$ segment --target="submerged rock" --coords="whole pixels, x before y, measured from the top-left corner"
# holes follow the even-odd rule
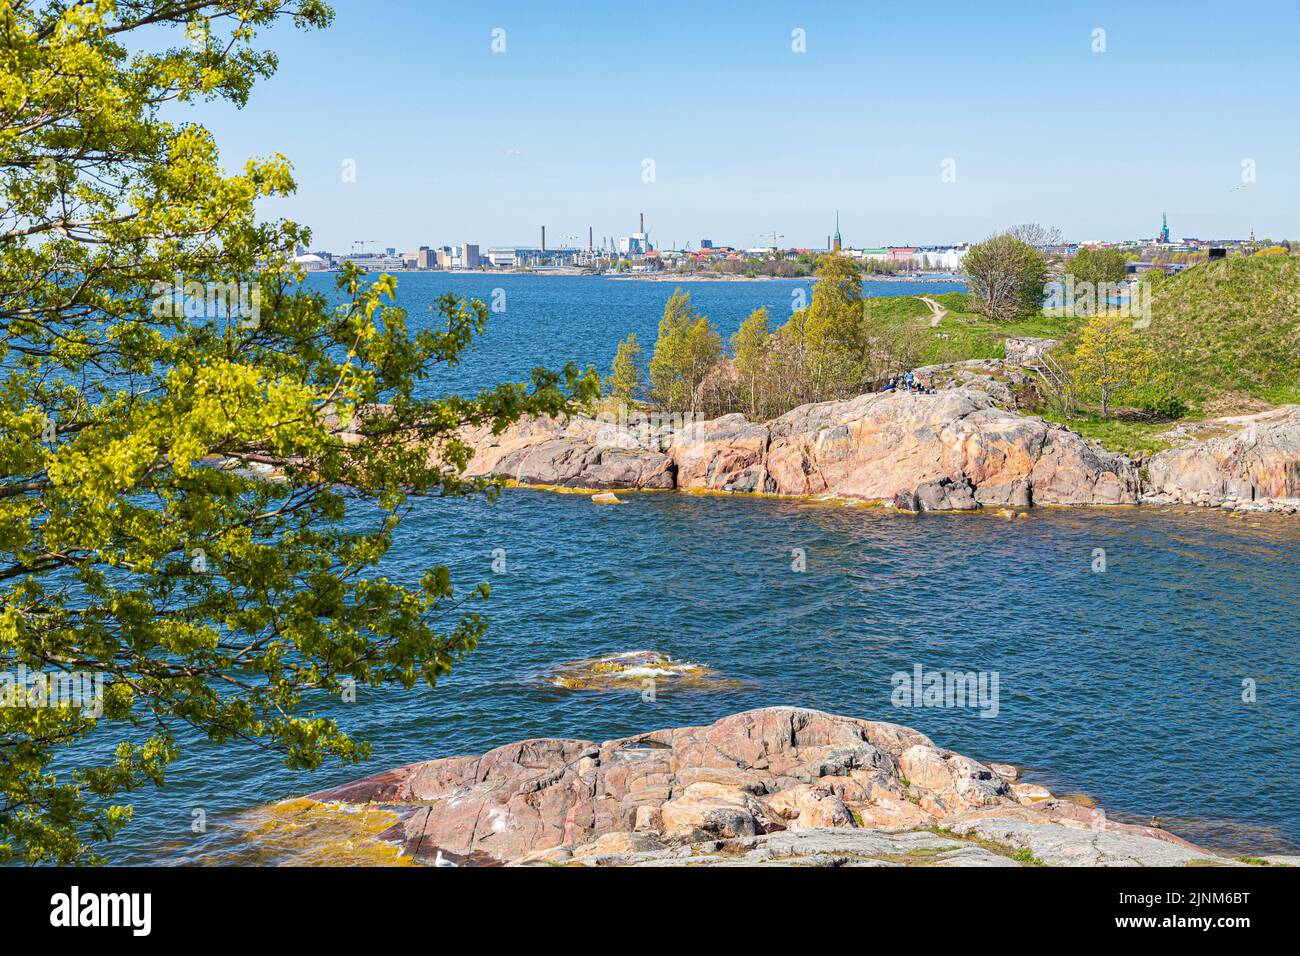
[[[1114,822],[1098,810],[1014,789],[1003,771],[941,748],[919,732],[891,723],[863,720],[792,707],[771,707],[733,715],[708,726],[669,729],[603,742],[541,738],[509,744],[483,754],[412,764],[313,795],[313,801],[376,805],[402,817],[383,837],[401,841],[408,856],[427,864],[440,854],[456,860],[518,864],[635,865],[827,864],[884,865],[1172,865],[1231,862],[1162,830]],[[641,666],[640,655],[629,655],[631,667],[613,666],[620,673]]]
[[[740,686],[738,681],[726,679],[718,672],[700,664],[675,660],[668,655],[653,651],[633,651],[614,655],[582,659],[560,665],[547,679],[553,686],[573,690],[644,690],[647,681],[653,681],[657,689],[726,689]]]

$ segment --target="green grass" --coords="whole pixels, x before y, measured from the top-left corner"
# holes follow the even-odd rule
[[[1236,861],[1250,865],[1265,867],[1284,867],[1289,868],[1293,865],[1287,863],[1271,861],[1255,857],[1244,856],[1235,858]]]
[[[1012,322],[994,322],[970,310],[970,297],[967,293],[949,292],[925,296],[949,310],[936,328],[928,325],[932,312],[919,296],[906,296],[869,299],[867,308],[876,317],[897,320],[910,319],[923,328],[924,343],[919,361],[921,365],[940,364],[975,359],[1003,358],[1004,354],[1004,340],[1009,337],[1039,337],[1063,339],[1073,334],[1081,323],[1080,319],[1044,313]]]
[[[1011,855],[1012,859],[1024,865],[1041,867],[1045,865],[1042,861],[1033,855],[1032,851],[1027,847],[1017,851]]]
[[[928,832],[962,843],[980,847],[990,852],[1013,860],[1023,865],[1042,867],[1047,865],[1033,854],[1029,848],[1013,850],[1005,845],[997,842],[973,835],[963,835],[945,827],[935,825],[928,828]]]
[[[1117,406],[1156,407],[1174,397],[1186,406],[1189,418],[1253,411],[1261,404],[1300,403],[1300,257],[1241,257],[1201,264],[1158,283],[1152,301],[1151,325],[1142,333],[1157,356],[1152,382],[1117,398]],[[972,311],[968,293],[950,292],[927,296],[949,310],[937,327],[929,327],[930,309],[916,296],[869,300],[868,308],[892,319],[914,321],[921,330],[922,346],[917,362],[926,365],[1003,357],[1006,337],[1049,337],[1062,342],[1053,356],[1068,365],[1078,333],[1086,319],[1047,312],[1006,323],[992,322]],[[1103,420],[1087,407],[1064,424],[1116,451],[1152,453],[1168,446],[1155,436],[1171,427],[1173,423],[1121,417]],[[1037,409],[1047,418],[1058,417],[1046,409]]]
[[[1192,405],[1204,405],[1235,392],[1271,403],[1300,400],[1300,257],[1242,257],[1203,263],[1159,284],[1152,301],[1152,320],[1147,336],[1166,368],[1177,379],[1180,394]]]
[[[1064,419],[1044,411],[1044,417],[1060,422],[1087,438],[1100,440],[1106,449],[1132,455],[1138,452],[1153,454],[1170,446],[1168,442],[1158,439],[1157,435],[1174,427],[1172,422],[1156,422],[1114,418],[1103,419],[1095,415],[1082,415]]]

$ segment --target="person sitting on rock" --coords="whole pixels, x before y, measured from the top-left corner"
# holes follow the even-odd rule
[[[897,382],[896,377],[891,375],[886,385],[882,388],[881,392],[886,392],[895,391],[897,387]]]

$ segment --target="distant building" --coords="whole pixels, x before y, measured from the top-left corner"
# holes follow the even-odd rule
[[[401,271],[406,267],[403,260],[400,256],[363,253],[344,256],[340,258],[341,263],[350,262],[370,273]]]
[[[842,240],[840,230],[838,211],[836,213],[836,227],[834,235],[832,250],[836,252],[840,252],[842,247]]]
[[[957,246],[946,248],[933,248],[917,249],[912,258],[914,263],[921,268],[934,269],[941,269],[947,271],[959,271],[964,257],[968,251],[969,246]]]
[[[438,265],[437,250],[431,248],[427,246],[421,246],[416,254],[416,268],[423,270],[437,269]]]
[[[1163,244],[1168,244],[1170,241],[1170,234],[1167,222],[1167,215],[1162,212],[1162,225],[1158,241]]]
[[[328,268],[328,263],[322,256],[308,253],[296,256],[292,260],[293,263],[308,272],[315,271],[321,271]]]
[[[619,253],[634,258],[643,257],[651,248],[647,233],[639,232],[626,237],[620,237],[617,241],[617,248]]]
[[[486,257],[489,264],[494,267],[505,267],[512,268],[518,266],[518,258],[514,248],[490,247],[486,253]]]

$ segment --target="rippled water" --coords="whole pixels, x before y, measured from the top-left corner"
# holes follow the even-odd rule
[[[407,310],[413,327],[422,322],[437,295],[447,292],[480,300],[494,309],[486,334],[477,343],[474,353],[458,368],[440,371],[429,384],[434,393],[461,390],[467,393],[500,381],[524,379],[538,364],[558,369],[571,360],[607,372],[620,340],[634,332],[649,357],[666,300],[678,286],[691,294],[693,307],[710,317],[722,335],[728,338],[755,308],[768,307],[773,329],[788,319],[793,306],[811,300],[810,280],[700,281],[675,283],[618,278],[472,273],[411,273],[398,275],[398,302]],[[961,283],[898,281],[865,282],[864,295],[889,296],[966,291]],[[333,275],[318,273],[308,276],[310,286],[333,294]]]
[[[491,580],[490,633],[479,649],[433,691],[360,691],[356,704],[319,703],[350,731],[375,745],[370,764],[291,775],[269,754],[190,743],[163,790],[136,794],[136,821],[109,854],[120,862],[186,859],[230,847],[239,811],[410,761],[473,752],[532,735],[600,739],[658,728],[703,723],[755,706],[791,704],[911,725],[962,754],[1021,765],[1057,791],[1089,793],[1116,818],[1159,819],[1172,831],[1213,847],[1254,853],[1300,848],[1300,792],[1296,787],[1300,696],[1300,521],[1267,516],[1244,519],[1205,510],[1130,508],[1103,510],[1040,509],[1018,521],[985,514],[905,516],[882,510],[777,500],[668,493],[626,495],[622,506],[596,506],[583,496],[512,489],[499,502],[419,500],[388,561],[387,573],[414,582],[431,563],[448,563],[462,586]],[[555,297],[598,296],[602,280],[524,279],[508,314],[521,325],[553,317],[531,335],[495,333],[463,375],[512,376],[534,364],[570,357],[604,363],[627,328],[653,341],[653,325],[671,286],[623,282],[616,306],[582,320],[583,309],[554,306]],[[652,703],[633,691],[566,691],[546,683],[548,669],[576,657],[648,648],[707,665],[740,682],[714,692],[661,690]],[[998,672],[998,716],[985,719],[976,708],[905,708],[892,706],[892,674],[927,669]],[[785,301],[790,283],[709,284],[696,299],[728,329],[758,304]],[[189,832],[195,807],[209,814],[206,836]],[[494,548],[506,549],[506,573],[491,572]],[[1257,702],[1242,702],[1243,679],[1256,681]],[[1106,550],[1106,573],[1091,571],[1096,548]],[[806,552],[806,571],[792,571],[793,549]],[[512,278],[456,277],[491,284]]]

